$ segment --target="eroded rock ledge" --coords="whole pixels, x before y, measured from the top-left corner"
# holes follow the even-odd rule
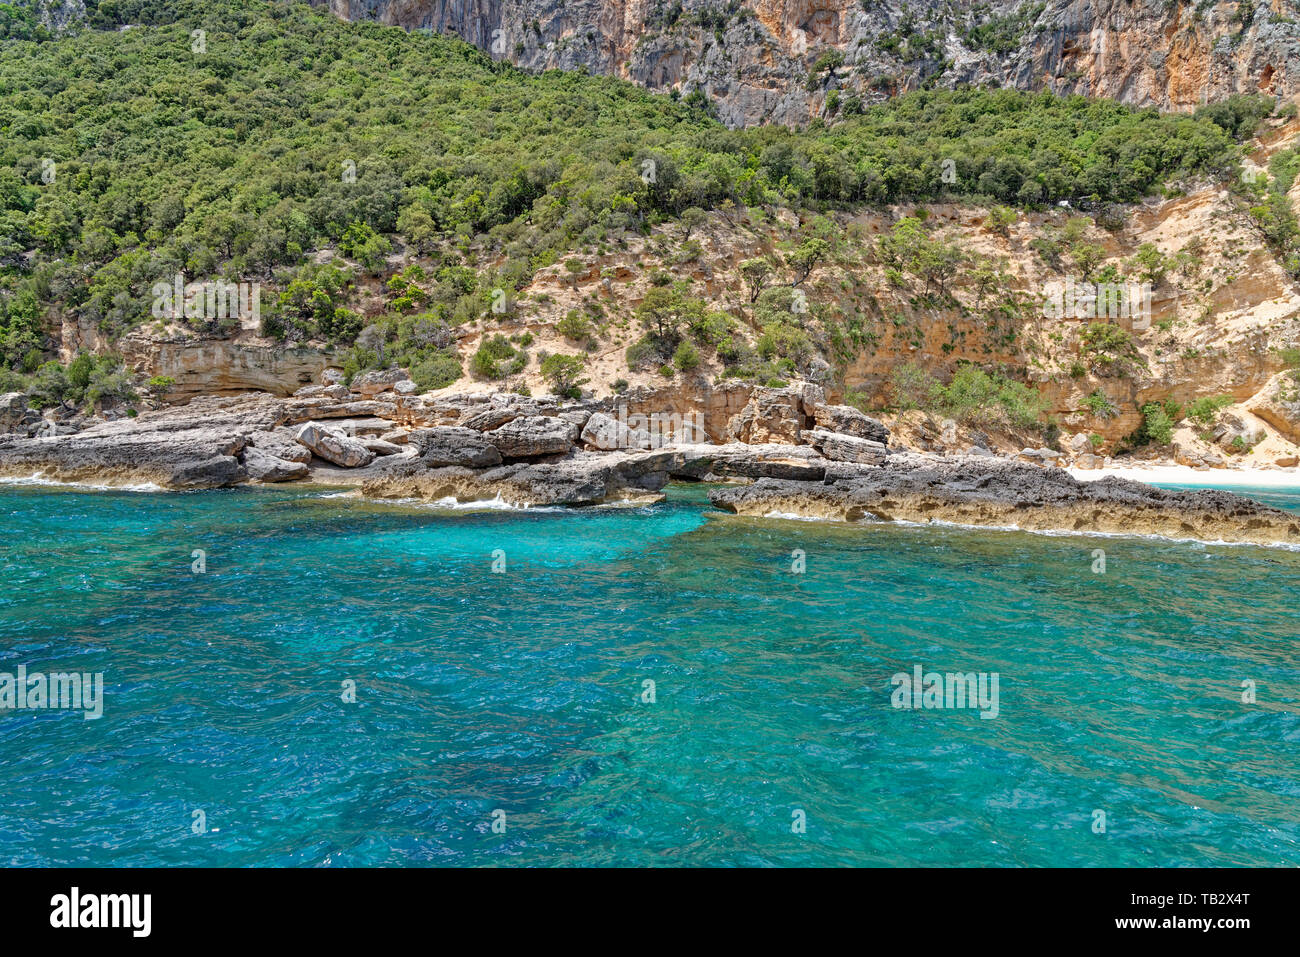
[[[658,501],[670,480],[731,483],[710,495],[717,507],[744,515],[782,515],[850,521],[934,521],[1028,529],[1137,534],[1256,543],[1300,543],[1300,517],[1224,492],[1170,492],[1115,478],[1081,484],[1064,471],[984,454],[950,458],[900,449],[882,424],[855,409],[827,403],[818,387],[804,383],[780,389],[747,386],[699,429],[682,431],[683,416],[673,412],[674,432],[646,431],[622,404],[636,397],[560,403],[508,394],[413,395],[400,369],[353,382],[309,387],[286,399],[255,393],[232,397],[202,397],[187,404],[114,421],[61,423],[11,414],[10,435],[0,435],[0,475],[122,486],[150,483],[173,490],[291,481],[357,488],[365,497],[438,502],[581,506]]]
[[[1014,527],[1029,530],[1151,535],[1212,541],[1300,544],[1300,516],[1221,490],[1171,491],[1113,477],[1082,483],[1063,470],[982,457],[934,461],[906,455],[893,457],[879,467],[856,469],[841,467],[822,482],[761,479],[749,486],[720,488],[709,494],[713,505],[735,514],[755,516],[777,515],[845,521],[939,521],[978,526]]]

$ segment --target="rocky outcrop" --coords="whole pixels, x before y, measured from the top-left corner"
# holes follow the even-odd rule
[[[182,403],[197,395],[238,395],[255,389],[284,397],[316,379],[331,362],[331,356],[319,349],[225,339],[182,337],[156,339],[140,331],[121,340],[117,345],[126,366],[134,372],[151,377],[167,377],[175,382],[165,390],[169,402]]]
[[[255,431],[248,436],[248,444],[269,455],[286,461],[306,464],[312,460],[312,451],[296,441],[293,431],[285,428],[280,428],[270,431]]]
[[[755,389],[746,406],[728,423],[727,436],[730,441],[753,444],[773,442],[797,443],[801,441],[802,431],[814,423],[814,409],[825,396],[817,386],[807,385],[777,389],[763,388]]]
[[[674,468],[683,464],[680,455],[664,451],[628,453],[595,453],[579,452],[542,464],[514,463],[483,470],[454,467],[426,469],[415,467],[361,485],[364,495],[380,498],[418,498],[432,502],[450,501],[460,503],[502,501],[521,506],[554,505],[582,506],[620,502],[640,503],[657,501]]]
[[[21,429],[25,431],[25,427],[36,422],[40,417],[38,413],[28,408],[26,396],[20,392],[13,392],[0,395],[0,434],[12,433]]]
[[[876,419],[869,417],[854,407],[842,405],[814,404],[813,417],[816,424],[821,430],[856,437],[883,445],[889,441],[889,429]]]
[[[33,438],[0,436],[0,473],[13,476],[37,475],[54,480],[119,485],[150,483],[173,489],[222,487],[249,480],[243,457],[250,434],[274,429],[284,416],[280,403],[270,397],[257,395],[232,399],[213,397],[198,399],[183,408],[143,414],[138,417],[99,423],[75,434]]]
[[[968,525],[1118,534],[1147,534],[1212,541],[1300,544],[1300,516],[1263,505],[1243,497],[1220,491],[1167,491],[1136,482],[1110,477],[1094,482],[1080,482],[1061,469],[1046,469],[985,457],[939,460],[909,454],[891,457],[883,467],[854,470],[821,483],[765,479],[748,486],[718,489],[709,495],[713,505],[736,514],[756,516],[781,515],[849,521],[941,521]]]
[[[651,444],[650,433],[645,429],[632,430],[625,422],[604,413],[598,412],[591,415],[581,433],[580,440],[590,449],[609,451],[619,449],[649,449]]]
[[[1247,410],[1274,429],[1290,442],[1300,445],[1300,373],[1287,371],[1277,374],[1246,406]]]
[[[409,373],[403,369],[388,369],[386,370],[374,370],[363,373],[355,378],[351,384],[351,391],[359,393],[364,397],[371,398],[381,393],[388,392],[396,392],[399,385],[404,385],[409,382]],[[409,391],[403,387],[403,392]]]
[[[451,424],[395,431],[391,420],[365,417],[331,426],[313,421],[288,427],[316,395],[279,399],[261,394],[196,399],[188,405],[94,424],[73,434],[0,436],[0,474],[115,485],[154,483],[167,488],[208,488],[251,482],[304,481],[361,488],[363,494],[381,498],[574,506],[655,501],[671,479],[733,483],[710,494],[713,502],[727,511],[856,520],[895,519],[1094,532],[1134,533],[1262,543],[1300,541],[1300,518],[1224,493],[1173,493],[1114,479],[1080,484],[1063,471],[982,456],[946,460],[886,447],[890,437],[883,425],[845,406],[826,406],[818,388],[800,384],[781,389],[752,389],[739,417],[751,435],[786,435],[794,424],[801,442],[695,443],[652,448],[583,449],[577,437],[604,434],[621,420],[591,409],[591,403],[560,406],[512,397],[460,396],[418,401],[436,417],[495,426],[485,431]],[[11,400],[0,405],[10,415],[27,416],[23,403]],[[1027,449],[1024,454],[1047,463],[1061,452]],[[497,425],[503,406],[518,414]],[[395,443],[374,437],[382,433],[405,440]]]
[[[1259,5],[1153,0],[995,0],[991,3],[864,4],[857,0],[750,0],[727,5],[713,0],[683,0],[674,4],[627,0],[312,0],[349,20],[367,20],[458,36],[494,57],[531,70],[576,69],[622,77],[654,90],[703,91],[724,122],[733,127],[769,122],[795,125],[831,112],[831,103],[855,96],[867,102],[926,85],[976,84],[1110,97],[1135,105],[1184,110],[1243,91],[1288,96],[1300,91],[1300,32],[1294,0]],[[843,55],[843,65],[813,69],[830,50]]]

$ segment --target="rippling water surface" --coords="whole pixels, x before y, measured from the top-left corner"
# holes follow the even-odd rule
[[[0,669],[104,672],[104,717],[87,722],[76,712],[0,711],[0,862],[35,865],[545,865],[1300,865],[1300,554],[1286,550],[1144,540],[742,519],[711,513],[700,489],[674,489],[669,504],[642,510],[444,512],[371,504],[309,490],[236,490],[177,495],[0,488]],[[927,670],[999,673],[999,717],[983,721],[978,711],[893,709],[891,676],[919,664]],[[1300,509],[1300,492],[1273,489],[1259,497]],[[191,571],[193,549],[205,550],[207,573]],[[1255,681],[1256,704],[1242,703],[1242,681]],[[356,703],[341,700],[344,680],[356,681]],[[1096,548],[1105,549],[1106,572],[1093,573]],[[1106,832],[1093,833],[1094,811],[1106,812]],[[204,812],[207,832],[194,834],[194,811]],[[791,571],[797,549],[807,571]],[[791,830],[801,810],[807,833]]]

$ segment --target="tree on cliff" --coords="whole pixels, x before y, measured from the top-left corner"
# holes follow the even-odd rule
[[[811,238],[803,242],[787,256],[787,263],[794,277],[792,285],[797,286],[808,278],[818,264],[826,259],[830,251],[830,245],[826,240],[818,238]]]
[[[585,357],[581,355],[556,354],[547,355],[540,363],[539,371],[550,383],[556,395],[567,398],[577,398],[580,386],[590,380],[582,376],[586,363]]]
[[[751,303],[755,302],[765,287],[772,272],[771,264],[765,259],[760,257],[744,260],[738,265],[741,275],[749,290]]]

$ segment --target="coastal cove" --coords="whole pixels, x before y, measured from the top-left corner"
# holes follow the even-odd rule
[[[456,509],[355,497],[335,489],[287,486],[172,493],[102,491],[9,484],[0,488],[11,543],[0,559],[0,671],[104,673],[103,719],[32,710],[0,714],[0,740],[15,785],[0,818],[0,856],[14,864],[326,865],[427,864],[1300,865],[1300,774],[1292,757],[1300,729],[1300,671],[1294,653],[1300,554],[1285,548],[900,524],[795,521],[724,514],[708,506],[709,485],[669,485],[662,504],[588,508]],[[999,675],[999,713],[892,708],[892,675],[925,670]],[[1296,488],[1237,489],[1269,505],[1300,513]]]

